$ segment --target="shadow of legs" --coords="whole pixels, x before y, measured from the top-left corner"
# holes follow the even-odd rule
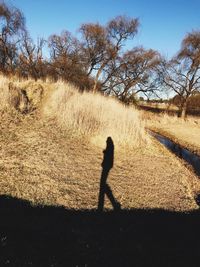
[[[113,194],[111,189],[107,183],[106,185],[106,180],[108,176],[109,171],[103,169],[101,177],[100,187],[98,203],[98,210],[99,212],[103,212],[104,205],[105,193],[113,206],[114,210],[120,210],[121,206],[119,202],[116,201]]]
[[[109,171],[110,170],[107,170],[103,169],[102,171],[100,183],[99,199],[98,202],[98,211],[102,212],[103,210],[104,205],[105,191],[106,181]]]
[[[112,191],[107,183],[105,186],[105,192],[107,195],[107,196],[109,199],[115,211],[116,210],[120,210],[121,208],[121,207],[120,203],[116,201],[113,195]]]
[[[103,212],[104,203],[105,193],[104,195],[104,190],[101,186],[100,188],[99,197],[98,206],[98,210],[99,212]]]

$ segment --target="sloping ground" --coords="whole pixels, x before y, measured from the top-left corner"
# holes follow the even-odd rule
[[[41,120],[39,116],[26,115],[19,117],[18,122],[3,118],[0,128],[0,194],[13,195],[11,196],[28,200],[36,204],[43,204],[62,205],[70,209],[94,209],[97,207],[100,177],[101,173],[101,164],[103,155],[102,150],[106,147],[101,147],[94,144],[85,138],[74,137],[70,132],[59,129],[54,120],[48,121]],[[144,149],[132,147],[126,148],[115,146],[115,157],[114,166],[109,175],[108,182],[116,199],[120,202],[122,209],[127,208],[159,208],[173,210],[180,210],[184,211],[199,208],[194,200],[194,194],[199,191],[200,187],[198,179],[185,167],[181,161],[174,156],[154,140]],[[109,202],[106,200],[106,208],[112,208]]]
[[[169,138],[175,142],[197,154],[200,155],[200,122],[199,118],[191,117],[190,117],[185,121],[181,119],[175,117],[171,117],[166,115],[165,116],[161,115],[161,116],[156,115],[152,116],[151,114],[152,118],[151,119],[147,121],[147,125],[152,129]]]

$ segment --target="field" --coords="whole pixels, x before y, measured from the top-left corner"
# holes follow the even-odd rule
[[[17,88],[24,88],[33,100],[29,105],[30,113],[22,114],[11,108],[8,100],[6,108],[2,106],[1,129],[1,152],[0,173],[1,193],[28,200],[36,204],[62,205],[68,208],[79,209],[93,209],[97,208],[100,178],[102,169],[101,164],[103,157],[102,152],[106,145],[106,137],[111,136],[115,145],[114,166],[109,175],[108,181],[116,198],[123,208],[161,208],[169,210],[180,210],[185,211],[199,208],[194,199],[199,190],[199,181],[191,171],[185,167],[183,163],[150,137],[145,131],[145,123],[141,115],[137,110],[124,107],[112,99],[105,99],[101,96],[87,93],[83,94],[78,93],[72,86],[61,83],[57,84],[27,81],[21,82],[14,82]],[[42,86],[43,90],[42,100],[38,100],[38,91]],[[6,93],[7,79],[2,82]],[[108,200],[106,202],[106,208],[112,208]],[[117,109],[117,115],[113,111]]]
[[[186,266],[197,261],[199,236],[199,214],[198,197],[200,190],[200,181],[188,166],[169,152],[146,132],[145,127],[156,127],[152,115],[124,106],[113,99],[95,94],[85,93],[81,94],[73,86],[62,82],[22,81],[12,78],[12,85],[8,79],[1,77],[1,92],[0,157],[0,209],[1,213],[0,230],[0,266],[67,266],[93,266]],[[114,198],[121,206],[121,210],[117,212],[106,197],[103,214],[97,211],[103,155],[108,135],[112,137],[114,145],[114,163],[107,180]],[[160,117],[160,123],[156,116],[157,124],[162,127],[164,118]]]

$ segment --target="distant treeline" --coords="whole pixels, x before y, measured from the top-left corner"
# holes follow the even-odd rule
[[[81,25],[79,29],[79,38],[74,37],[69,31],[65,30],[59,34],[52,34],[46,41],[42,38],[38,39],[36,43],[31,38],[25,24],[25,18],[21,11],[4,3],[0,3],[0,72],[6,75],[17,75],[18,77],[38,79],[51,79],[56,82],[59,79],[73,83],[81,90],[101,91],[102,93],[115,96],[122,101],[126,103],[134,102],[136,94],[142,94],[148,98],[159,94],[165,90],[170,90],[180,97],[179,105],[180,111],[183,117],[185,117],[190,97],[200,90],[200,30],[187,34],[182,43],[181,48],[177,55],[170,60],[163,58],[157,51],[150,49],[145,49],[141,46],[126,50],[126,42],[133,39],[138,31],[140,21],[136,18],[131,18],[124,16],[119,16],[112,19],[105,25],[101,25],[97,23],[86,23]]]
[[[188,110],[193,111],[191,110],[196,110],[200,111],[200,93],[198,92],[194,93],[196,94],[191,95],[188,101],[188,105],[187,106]],[[179,95],[176,95],[174,98],[170,99],[170,103],[172,103],[177,106],[180,106],[181,102],[181,99]]]

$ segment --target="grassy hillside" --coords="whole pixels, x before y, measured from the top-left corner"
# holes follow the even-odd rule
[[[71,85],[60,82],[54,83],[48,82],[20,81],[1,77],[0,90],[1,111],[0,140],[0,193],[28,200],[35,204],[44,204],[61,205],[71,209],[92,209],[97,207],[100,177],[102,169],[101,165],[107,137],[111,136],[115,145],[114,165],[109,175],[108,182],[117,201],[121,204],[122,208],[161,208],[169,210],[189,210],[199,208],[194,200],[195,194],[200,191],[200,183],[193,173],[185,167],[183,163],[154,140],[150,138],[144,130],[145,125],[139,112],[132,108],[126,108],[113,99],[88,93],[81,94]],[[105,208],[112,208],[110,202],[106,199]]]

